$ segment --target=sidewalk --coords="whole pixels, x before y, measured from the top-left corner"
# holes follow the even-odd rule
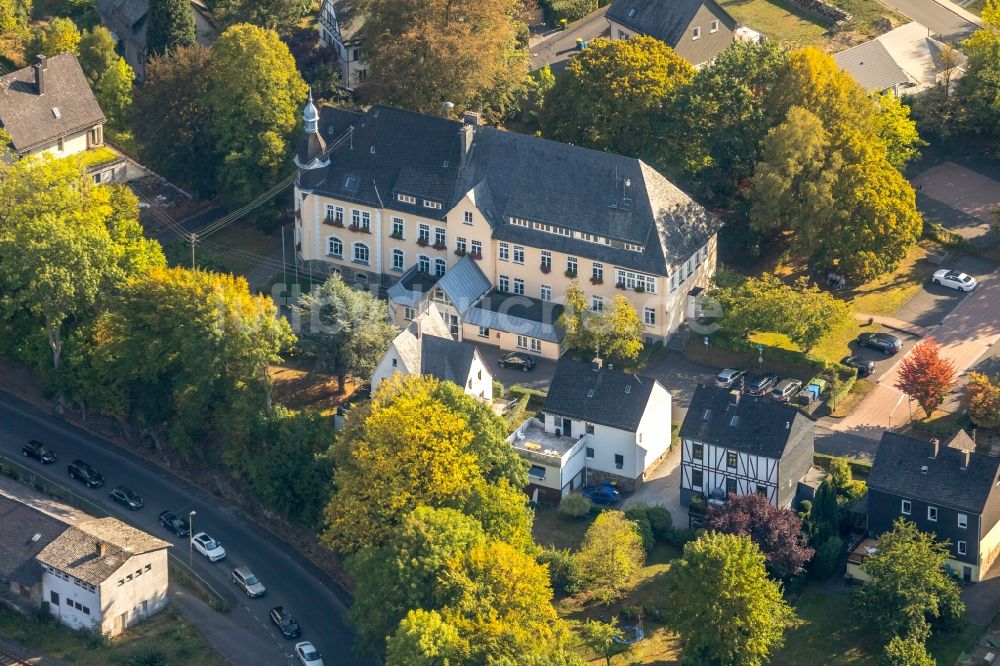
[[[660,505],[665,507],[670,511],[675,527],[688,527],[688,511],[680,503],[681,468],[680,464],[681,452],[681,445],[677,444],[669,453],[667,457],[651,472],[650,476],[636,492],[624,502],[624,507],[640,502],[644,502],[650,505]]]
[[[854,313],[855,319],[866,322],[870,319],[878,324],[891,329],[911,334],[922,338],[930,335],[930,331],[923,327],[898,319],[877,315],[873,315],[862,313]]]

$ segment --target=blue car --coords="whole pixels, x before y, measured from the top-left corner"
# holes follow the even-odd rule
[[[616,503],[621,499],[621,495],[619,491],[608,483],[596,487],[584,489],[583,494],[595,504],[608,505],[612,505]]]

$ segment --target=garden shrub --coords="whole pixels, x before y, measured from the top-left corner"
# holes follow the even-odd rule
[[[538,562],[542,564],[548,564],[552,588],[556,593],[566,595],[576,593],[580,589],[575,581],[573,556],[570,549],[544,548],[538,556]]]
[[[626,517],[637,525],[643,541],[643,547],[648,554],[655,545],[654,531],[648,518],[648,505],[642,503],[638,503],[627,508],[624,512]]]
[[[655,539],[659,542],[666,542],[673,528],[672,520],[672,516],[667,508],[662,506],[649,506],[646,511],[646,516],[652,528]]]
[[[817,549],[810,570],[813,576],[821,580],[824,580],[832,576],[836,570],[842,553],[844,548],[844,541],[837,536],[831,536],[824,541]]]
[[[557,26],[562,19],[566,19],[567,22],[572,22],[580,19],[597,10],[599,5],[597,0],[543,0],[542,5],[546,21],[550,26]]]
[[[557,510],[560,515],[568,518],[577,519],[581,519],[589,514],[593,505],[590,500],[579,493],[572,493],[562,498]]]

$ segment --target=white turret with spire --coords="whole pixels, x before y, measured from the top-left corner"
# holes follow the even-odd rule
[[[299,144],[295,157],[295,163],[298,168],[311,170],[328,166],[330,162],[324,155],[326,144],[319,130],[320,114],[313,101],[312,91],[310,85],[308,97],[303,114],[304,128],[305,132]]]

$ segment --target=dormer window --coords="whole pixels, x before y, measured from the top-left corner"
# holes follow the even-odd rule
[[[403,203],[414,205],[416,204],[416,198],[412,196],[403,194],[397,194],[397,200]]]
[[[433,209],[441,209],[442,205],[438,202],[433,201],[424,199],[423,202],[423,207]]]

